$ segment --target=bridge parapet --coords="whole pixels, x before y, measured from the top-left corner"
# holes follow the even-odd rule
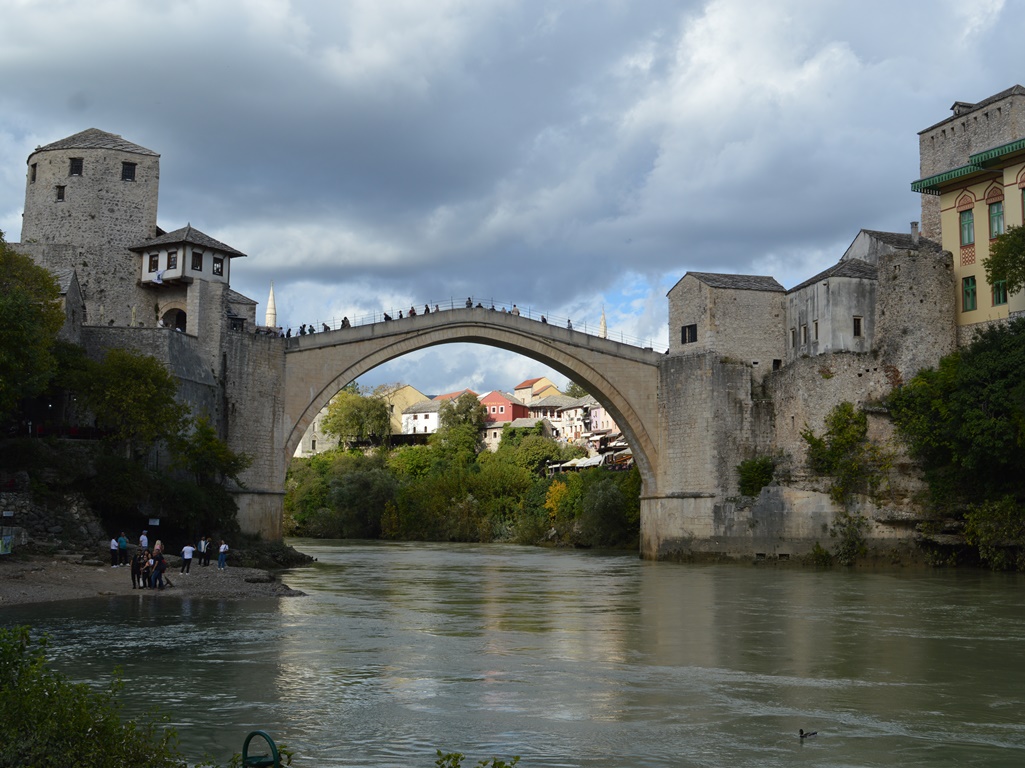
[[[421,322],[427,318],[451,317],[452,313],[482,313],[479,317],[492,318],[495,322],[510,321],[520,321],[553,328],[563,328],[590,336],[619,342],[626,346],[649,350],[653,349],[653,340],[616,332],[602,334],[600,326],[592,323],[574,323],[568,318],[544,315],[528,308],[523,309],[519,315],[510,312],[504,307],[497,309],[479,307],[445,306],[436,305],[441,310],[400,317],[398,313],[392,314],[376,313],[355,318],[346,326],[343,321],[335,319],[328,323],[321,323],[320,328],[303,335],[296,333],[297,329],[291,328],[290,341],[301,338],[315,337],[340,331],[350,332],[369,326],[387,325],[392,326],[413,322]]]

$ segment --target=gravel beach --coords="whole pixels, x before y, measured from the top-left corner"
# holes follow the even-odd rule
[[[48,602],[131,593],[147,595],[153,599],[174,599],[178,597],[200,597],[238,599],[257,597],[293,597],[305,594],[289,588],[268,571],[253,568],[231,567],[224,571],[218,571],[215,564],[205,567],[193,565],[190,573],[184,576],[174,567],[166,572],[175,586],[162,590],[133,590],[129,567],[113,567],[92,562],[78,563],[51,557],[6,557],[0,557],[0,609],[4,606]]]

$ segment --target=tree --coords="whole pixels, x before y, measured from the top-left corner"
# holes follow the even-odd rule
[[[1025,320],[1017,319],[1008,324],[986,330],[970,345],[942,359],[937,369],[923,370],[892,395],[888,403],[896,426],[913,454],[922,462],[934,501],[945,506],[971,502],[996,501],[1007,495],[1025,500],[1025,485],[1021,480],[1021,469],[1025,464]]]
[[[191,433],[177,438],[173,445],[175,465],[189,471],[197,486],[221,485],[227,478],[240,486],[244,485],[238,477],[252,464],[252,457],[244,453],[236,453],[230,449],[226,443],[218,437],[215,430],[207,417],[201,416],[193,421]]]
[[[40,394],[48,384],[56,365],[52,350],[57,333],[63,325],[64,315],[60,302],[59,287],[50,271],[36,265],[30,258],[14,252],[4,240],[0,231],[0,417],[12,413],[23,399]]]
[[[1010,226],[990,244],[990,254],[984,263],[987,281],[992,285],[1005,280],[1008,294],[1015,294],[1025,286],[1025,227]]]
[[[439,451],[441,463],[446,465],[454,463],[470,464],[483,447],[482,433],[486,422],[486,411],[475,395],[465,392],[457,398],[443,403],[439,411],[439,430],[431,437],[431,445]]]
[[[336,436],[345,443],[362,443],[372,440],[387,441],[391,431],[391,426],[387,405],[381,397],[363,395],[351,385],[338,393],[330,402],[327,415],[322,422],[323,432]]]
[[[574,398],[581,398],[587,396],[589,393],[580,385],[574,381],[570,381],[566,389],[565,394],[566,396]]]
[[[33,766],[37,768],[60,768],[72,764],[86,768],[136,768],[185,768],[186,762],[179,752],[175,733],[151,721],[140,724],[122,719],[123,711],[115,696],[123,685],[116,678],[105,692],[95,692],[87,684],[70,682],[63,676],[49,669],[45,658],[46,638],[33,641],[27,627],[0,628],[0,766]]]
[[[189,409],[176,401],[178,382],[157,359],[125,349],[110,349],[100,363],[91,363],[80,378],[81,393],[85,408],[95,416],[98,426],[108,431],[108,440],[123,444],[126,458],[137,457],[147,452],[157,441],[176,437],[182,432]]]

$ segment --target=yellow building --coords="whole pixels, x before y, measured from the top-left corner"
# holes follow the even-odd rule
[[[955,276],[958,328],[1008,318],[1009,314],[1025,310],[1025,293],[1009,296],[1003,281],[991,286],[986,279],[984,264],[989,255],[990,243],[1010,226],[1022,226],[1025,221],[1025,89],[1018,85],[975,104],[957,101],[952,107],[953,116],[919,133],[922,179],[912,183],[912,189],[923,194],[923,233],[940,240],[944,249],[952,254]]]

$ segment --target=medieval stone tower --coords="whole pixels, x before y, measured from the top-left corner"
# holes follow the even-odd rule
[[[152,239],[157,233],[157,212],[159,177],[159,154],[101,130],[90,129],[37,149],[28,157],[25,204],[20,248],[57,273],[75,269],[81,284],[88,324],[131,325],[134,306],[141,309],[137,290],[139,257],[128,249],[132,246]]]

